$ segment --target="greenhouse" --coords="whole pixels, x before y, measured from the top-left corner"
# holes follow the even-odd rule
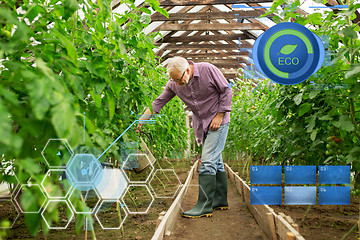
[[[360,239],[360,0],[295,0],[289,1],[239,0],[6,0],[1,2],[0,61],[0,239],[125,239],[178,240],[182,239],[299,240]]]

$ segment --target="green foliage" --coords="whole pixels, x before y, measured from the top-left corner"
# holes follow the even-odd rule
[[[278,7],[285,1],[274,1],[271,9],[265,15],[273,13],[279,22],[292,20],[303,25],[310,24],[312,31],[318,35],[328,35],[330,39],[329,50],[335,51],[336,55],[335,63],[331,66],[321,68],[317,73],[320,77],[312,76],[301,84],[291,86],[274,84],[269,81],[262,82],[260,86],[255,91],[242,81],[237,85],[238,92],[234,95],[232,117],[226,149],[228,155],[235,154],[234,149],[238,152],[245,152],[252,157],[255,162],[260,164],[305,165],[351,165],[351,170],[355,175],[355,187],[360,188],[360,141],[360,84],[359,80],[360,48],[360,42],[355,32],[359,30],[359,26],[351,22],[355,9],[360,8],[359,4],[348,3],[349,9],[335,13],[331,10],[322,14],[314,13],[305,17],[293,11],[281,11]],[[324,90],[311,90],[310,80],[318,84],[347,84],[348,88]],[[329,142],[328,138],[333,136],[335,138]]]
[[[50,138],[67,139],[74,150],[81,144],[103,152],[135,119],[135,115],[131,116],[131,112],[141,113],[161,91],[160,86],[166,83],[165,69],[159,63],[153,52],[154,40],[158,33],[145,34],[143,30],[150,23],[150,8],[167,16],[167,11],[159,7],[158,1],[149,0],[139,10],[131,0],[121,1],[129,7],[124,14],[111,13],[110,0],[101,0],[96,2],[80,0],[20,1],[5,0],[2,4],[0,11],[0,21],[2,25],[0,37],[0,154],[4,154],[3,161],[10,161],[21,183],[26,183],[30,178],[33,183],[39,184],[47,171],[48,167],[40,153]],[[150,130],[160,131],[155,140],[159,147],[159,156],[167,154],[168,141],[175,142],[174,149],[184,148],[184,142],[175,139],[185,139],[186,134],[183,121],[171,120],[180,118],[181,103],[176,101],[164,110],[165,119],[160,121],[160,126],[155,126]],[[40,226],[39,216],[26,216],[26,224],[35,236]],[[120,140],[100,160],[105,161],[111,157],[120,159]],[[56,221],[59,217],[57,207],[52,207],[47,214],[51,221]],[[85,144],[83,141],[83,112],[86,116],[86,125]],[[2,176],[1,180],[6,182],[12,179]],[[29,205],[37,204],[34,199]]]

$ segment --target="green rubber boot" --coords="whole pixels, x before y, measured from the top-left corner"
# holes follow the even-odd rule
[[[217,172],[216,177],[216,181],[215,194],[214,199],[212,205],[213,210],[226,210],[228,209],[227,192],[227,179],[226,172]]]
[[[215,175],[209,175],[199,174],[199,192],[198,201],[196,205],[190,210],[183,212],[183,217],[192,218],[208,217],[212,217],[213,213],[212,204],[214,196],[215,191],[216,177]]]

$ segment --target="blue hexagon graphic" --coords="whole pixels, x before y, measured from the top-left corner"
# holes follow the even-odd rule
[[[73,156],[73,152],[69,144],[66,139],[49,139],[47,143],[41,153],[44,159],[49,166],[50,167],[57,167],[64,168],[69,161],[72,156]]]
[[[81,191],[88,191],[92,189],[98,185],[101,181],[103,176],[103,169],[101,163],[96,159],[94,155],[90,154],[76,154],[69,162],[69,163],[66,167],[66,177],[71,185],[73,187]]]
[[[99,194],[102,199],[120,199],[128,185],[128,182],[124,172],[122,170],[115,168],[111,169],[103,169],[103,177],[101,181],[96,188],[98,190]]]

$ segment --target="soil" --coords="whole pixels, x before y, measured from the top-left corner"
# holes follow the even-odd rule
[[[200,218],[194,219],[184,218],[178,215],[174,231],[172,232],[170,236],[165,238],[167,240],[195,240],[202,239],[221,240],[225,239],[234,240],[232,239],[241,240],[268,240],[268,238],[258,225],[252,215],[249,211],[245,203],[242,203],[241,198],[231,181],[228,181],[228,196],[229,210],[215,210],[212,217],[208,218]],[[185,196],[182,208],[186,210],[190,209],[196,204],[198,195],[198,174],[195,174],[190,186]]]
[[[359,219],[360,203],[360,196],[358,196],[351,194],[350,201],[350,205],[312,205],[304,222],[301,224],[303,218],[308,207],[308,205],[268,205],[277,213],[282,212],[291,217],[295,223],[300,226],[300,233],[306,240],[327,240],[340,239],[356,224]],[[239,161],[226,161],[233,170],[238,173],[241,178],[249,183],[249,177],[246,171],[243,171],[243,167]],[[345,240],[356,240],[360,239],[358,228],[350,235]]]
[[[359,197],[351,196],[351,205],[315,205],[311,206],[310,210],[302,226],[300,226],[300,234],[306,239],[317,240],[340,239],[356,224],[359,219]],[[270,205],[277,213],[282,212],[290,216],[296,224],[300,225],[308,206],[304,206]],[[357,229],[346,240],[357,240],[359,236]]]
[[[256,222],[232,184],[228,180],[228,194],[229,210],[216,210],[211,218],[190,219],[184,218],[179,214],[175,228],[171,234],[166,240],[217,239],[255,240],[268,239]],[[300,229],[300,233],[308,240],[318,240],[341,239],[343,235],[351,229],[358,219],[360,198],[351,194],[351,205],[322,206],[318,205],[312,206],[306,219]],[[140,240],[151,239],[156,227],[156,221],[160,213],[167,210],[174,199],[156,198],[147,214],[129,214],[121,230],[103,230],[95,217],[93,227],[97,239],[131,239]],[[13,227],[7,231],[7,235],[4,239],[80,239],[85,239],[85,232],[88,239],[92,239],[92,231],[85,231],[82,226],[78,234],[75,229],[75,218],[65,230],[51,230],[46,236],[41,228],[36,237],[31,236],[25,224],[24,214],[20,214]],[[283,212],[291,217],[299,226],[308,206],[270,205],[277,212]],[[116,210],[116,203],[104,209],[104,213],[99,214],[101,221],[109,227],[119,226],[119,214],[124,217],[124,209]],[[198,189],[198,181],[197,174],[195,174],[182,205],[183,210],[191,209],[197,203]],[[186,180],[192,161],[177,161],[170,161],[174,166],[177,175],[183,184]],[[16,214],[13,205],[3,201],[0,213],[0,220],[5,218],[14,219]],[[138,207],[147,201],[138,201],[142,195],[137,192],[135,200]],[[166,181],[162,174],[158,174],[159,179],[166,185],[172,185]],[[346,239],[357,239],[357,230]],[[60,215],[60,222],[65,222],[65,217]],[[155,188],[156,192],[161,189],[160,184]],[[233,169],[242,173],[236,165]],[[172,181],[176,181],[174,177],[169,177]],[[162,165],[164,169],[171,167]],[[240,176],[245,180],[248,176]],[[84,215],[76,215],[81,219]],[[169,193],[165,190],[164,195]],[[141,188],[137,190],[144,192]]]

